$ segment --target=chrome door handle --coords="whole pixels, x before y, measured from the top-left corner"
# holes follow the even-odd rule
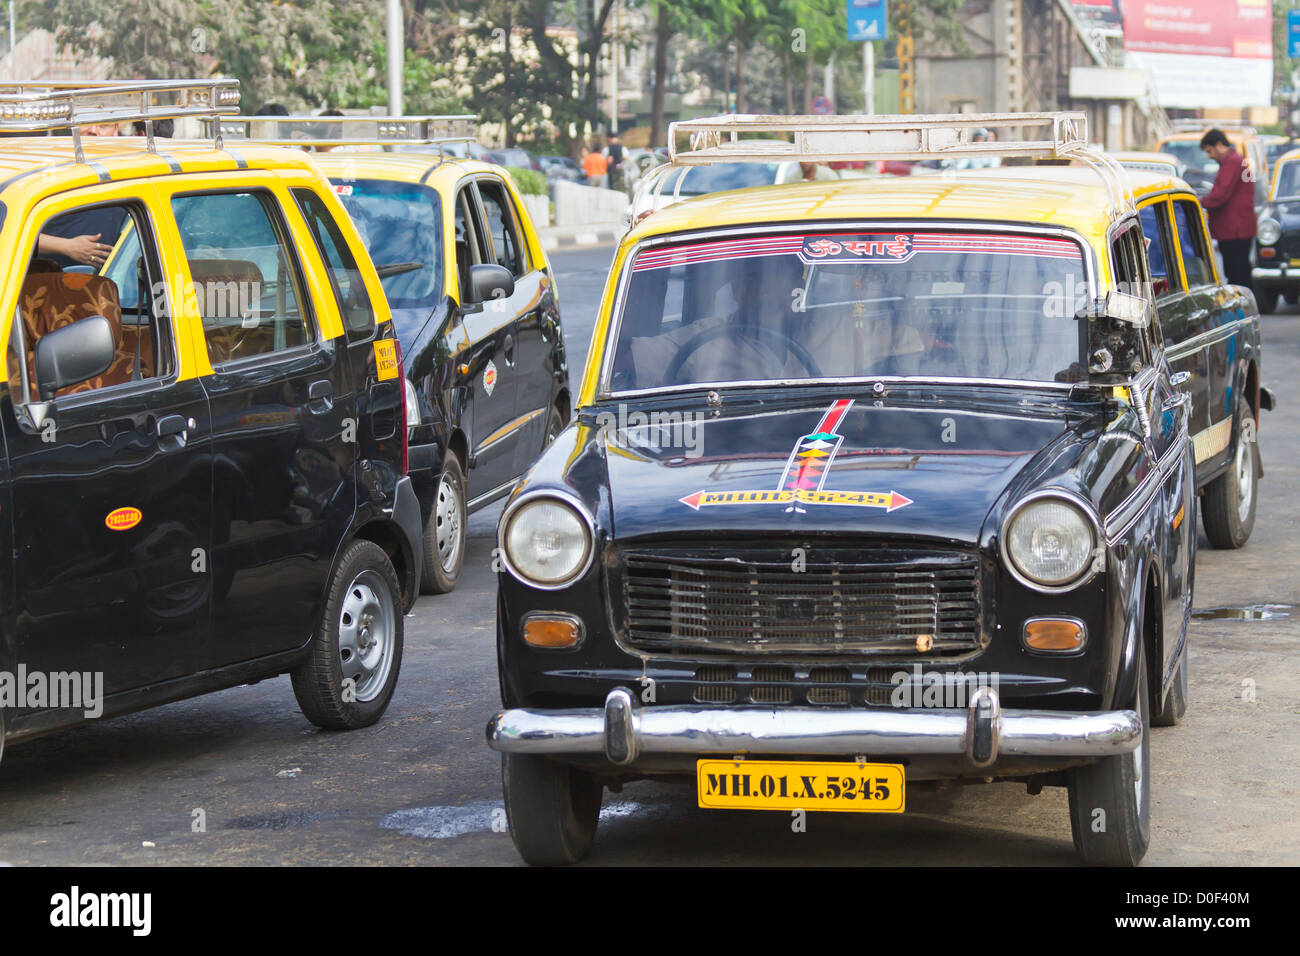
[[[1192,376],[1191,371],[1179,371],[1171,374],[1170,379],[1170,384],[1174,386],[1178,386],[1183,384],[1189,380]]]

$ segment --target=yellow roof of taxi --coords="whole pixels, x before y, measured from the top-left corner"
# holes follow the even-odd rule
[[[650,215],[627,236],[625,242],[679,232],[723,226],[757,225],[765,223],[868,219],[962,220],[1060,226],[1093,236],[1103,236],[1113,220],[1105,213],[1110,197],[1098,173],[1087,167],[1043,166],[1006,166],[994,169],[880,178],[805,182],[779,186],[766,186],[706,195],[674,204]],[[1188,189],[1182,181],[1165,173],[1141,170],[1125,170],[1127,184],[1137,195],[1169,188]]]
[[[460,174],[494,168],[488,164],[476,160],[453,157],[441,158],[436,150],[428,152],[371,152],[334,150],[329,152],[311,154],[316,164],[327,177],[365,178],[369,177],[414,182],[427,181],[435,169],[441,171],[441,166]]]
[[[116,137],[82,136],[81,140],[85,159],[103,168],[114,178],[154,175],[171,171],[168,159],[185,171],[201,171],[242,161],[256,168],[310,168],[310,163],[299,150],[226,141],[228,149],[216,150],[211,140],[188,140],[156,139],[156,152],[146,151],[144,137]],[[32,171],[53,167],[75,170],[73,143],[71,137],[36,136],[0,139],[0,180]]]

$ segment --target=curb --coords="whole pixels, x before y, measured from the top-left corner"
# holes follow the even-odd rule
[[[610,244],[617,243],[623,230],[617,225],[601,225],[584,228],[580,227],[561,231],[551,228],[538,230],[543,248],[549,251],[584,246]]]

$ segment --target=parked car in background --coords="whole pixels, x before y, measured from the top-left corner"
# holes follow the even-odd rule
[[[1186,167],[1183,162],[1176,156],[1170,153],[1135,151],[1119,151],[1110,154],[1123,168],[1128,169],[1167,173],[1181,179]]]
[[[1293,305],[1300,303],[1300,149],[1283,154],[1276,162],[1267,204],[1260,212],[1255,243],[1255,262],[1252,272],[1252,282],[1260,311],[1268,315],[1275,311],[1280,298]]]
[[[1261,412],[1275,407],[1272,392],[1262,385],[1263,359],[1259,311],[1249,291],[1226,283],[1218,271],[1202,207],[1186,183],[1166,172],[1139,171],[1127,174],[1139,212],[1165,350],[1173,381],[1191,400],[1189,427],[1195,460],[1196,492],[1200,498],[1202,523],[1209,541],[1217,548],[1235,549],[1245,546],[1255,523],[1258,480],[1264,475],[1258,430]]]
[[[516,168],[529,169],[539,172],[544,172],[543,167],[539,159],[527,150],[520,148],[508,148],[490,151],[493,161],[499,165]]]
[[[448,157],[464,159],[471,159],[481,162],[499,165],[491,152],[487,148],[476,142],[457,142],[453,141],[441,145],[436,148]],[[399,151],[430,152],[429,147],[417,145],[394,147]]]
[[[543,156],[538,158],[549,183],[560,180],[582,184],[585,180],[585,175],[577,162],[566,156]]]
[[[639,221],[644,215],[688,198],[717,192],[797,181],[801,176],[798,162],[781,162],[759,163],[736,162],[694,167],[662,166],[641,181],[624,213],[623,224],[627,226]]]
[[[1219,168],[1218,163],[1207,157],[1200,145],[1201,137],[1215,125],[1207,122],[1203,129],[1174,133],[1161,139],[1155,144],[1154,151],[1174,155],[1183,165],[1183,178],[1191,185],[1198,197],[1203,197],[1210,191]],[[1256,210],[1260,209],[1267,200],[1270,167],[1263,142],[1253,128],[1239,126],[1223,126],[1222,130],[1235,150],[1245,159],[1251,172],[1256,178]]]
[[[1267,135],[1260,138],[1264,143],[1266,159],[1270,169],[1274,169],[1274,164],[1286,153],[1300,146],[1300,142],[1291,137],[1276,135]]]

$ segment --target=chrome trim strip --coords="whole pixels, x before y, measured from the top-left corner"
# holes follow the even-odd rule
[[[1240,331],[1239,326],[1249,325],[1253,319],[1243,318],[1233,320],[1220,327],[1201,333],[1173,346],[1166,346],[1166,355],[1171,359],[1180,358],[1206,347],[1216,344],[1220,341],[1232,337]],[[1300,278],[1299,272],[1296,278]]]
[[[500,485],[483,494],[471,499],[467,504],[467,511],[483,504],[486,504],[499,498],[513,489],[518,483],[520,479],[515,478]]]
[[[1092,504],[1077,494],[1064,488],[1046,487],[1037,490],[1020,499],[1005,515],[999,528],[999,549],[1003,565],[1019,583],[1041,593],[1058,594],[1073,590],[1089,581],[1105,568],[1105,553],[1102,547],[1102,525]],[[1061,585],[1045,585],[1025,575],[1011,558],[1008,549],[1008,531],[1014,519],[1029,505],[1045,498],[1054,498],[1066,501],[1082,511],[1089,524],[1093,540],[1090,550],[1091,558],[1088,564],[1074,580]]]
[[[1111,544],[1127,533],[1143,512],[1153,496],[1158,492],[1190,440],[1185,429],[1166,453],[1142,482],[1138,484],[1126,499],[1111,512],[1104,525],[1107,543]],[[1132,514],[1124,518],[1124,513],[1131,509]],[[1113,526],[1119,529],[1112,531]]]
[[[792,382],[782,380],[736,383],[697,383],[687,386],[663,386],[650,389],[619,392],[609,392],[608,387],[634,261],[644,250],[681,241],[698,241],[750,233],[769,235],[823,229],[904,229],[960,231],[975,231],[990,228],[1009,233],[1063,238],[1075,242],[1082,250],[1086,281],[1090,293],[1095,297],[1097,285],[1097,271],[1094,248],[1078,232],[1060,227],[1044,227],[987,220],[854,220],[850,219],[781,224],[752,223],[720,228],[689,230],[649,237],[638,241],[626,255],[611,310],[611,326],[604,340],[604,350],[594,400],[631,397],[669,392],[685,392],[702,388],[739,387],[756,384],[775,385],[873,381],[891,379],[803,379]],[[1082,383],[1017,382],[1012,380],[982,380],[952,379],[960,383],[987,381],[998,384],[1030,384],[1041,387],[1069,388]],[[902,377],[893,380],[936,381],[929,378]]]
[[[499,442],[528,422],[542,414],[547,409],[543,407],[522,415],[502,426],[485,438],[475,450],[473,454],[478,455],[486,449]]]
[[[835,755],[976,754],[990,765],[999,756],[1109,756],[1133,751],[1141,741],[1142,723],[1134,710],[1057,712],[1036,710],[1002,710],[995,692],[974,695],[967,709],[826,709],[822,708],[685,705],[639,707],[627,688],[617,688],[609,693],[604,707],[560,709],[514,708],[497,713],[486,727],[488,745],[499,752],[555,755],[578,754],[608,755],[621,764],[631,763],[641,754],[768,754]]]
[[[508,572],[521,583],[531,588],[544,591],[562,590],[586,574],[594,562],[596,547],[596,529],[594,519],[584,504],[572,493],[556,488],[539,488],[525,492],[510,502],[504,511],[498,524],[497,542],[502,563]],[[550,498],[559,501],[575,512],[586,525],[588,536],[588,544],[585,557],[579,568],[563,581],[547,584],[536,582],[517,570],[511,561],[506,541],[506,530],[513,517],[524,505],[541,498]]]
[[[1065,383],[1025,380],[947,377],[899,376],[874,376],[868,378],[846,377],[832,377],[796,379],[750,380],[699,383],[688,386],[674,385],[599,394],[596,401],[633,399],[671,393],[680,394],[706,389],[718,391],[751,387],[795,386],[800,387],[818,387],[824,385],[844,385],[866,387],[876,382],[900,384],[1001,386],[1021,388],[1035,388],[1066,392],[1080,386],[1086,386],[1087,382]]]

